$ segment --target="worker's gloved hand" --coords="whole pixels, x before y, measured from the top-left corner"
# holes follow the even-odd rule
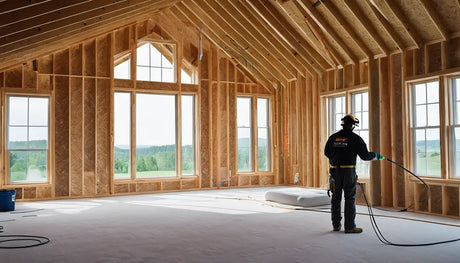
[[[374,160],[385,160],[385,157],[379,154],[380,153],[376,153],[375,152],[376,156]]]

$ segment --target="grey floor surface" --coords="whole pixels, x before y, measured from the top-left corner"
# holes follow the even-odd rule
[[[288,209],[293,207],[264,202],[264,193],[271,188],[257,188],[233,189],[168,193],[100,198],[16,203],[16,211],[0,213],[0,226],[4,226],[4,232],[0,234],[0,241],[6,239],[1,236],[19,234],[45,236],[52,240],[48,244],[38,247],[18,249],[0,249],[0,262],[181,262],[393,262],[460,262],[460,242],[424,247],[395,247],[382,244],[373,232],[368,215],[357,215],[356,223],[365,230],[362,234],[346,234],[332,231],[328,213]],[[460,238],[460,220],[410,213],[400,213],[374,210],[379,214],[425,220],[455,225],[451,226],[385,217],[376,217],[377,223],[388,240],[400,243],[420,243]],[[25,241],[0,243],[0,246],[25,245]],[[359,212],[367,212],[366,207],[358,207]],[[318,209],[327,212],[327,206]]]

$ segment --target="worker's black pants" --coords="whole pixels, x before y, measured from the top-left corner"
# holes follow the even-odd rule
[[[357,176],[354,168],[331,168],[330,171],[331,178],[333,182],[331,187],[332,193],[333,191],[331,202],[331,215],[332,223],[334,228],[340,226],[342,217],[341,214],[341,209],[342,191],[344,192],[345,202],[344,213],[345,219],[345,223],[344,225],[346,230],[351,230],[356,227],[355,223],[356,209],[355,204],[356,192]]]

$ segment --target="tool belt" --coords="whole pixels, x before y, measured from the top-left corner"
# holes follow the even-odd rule
[[[338,168],[343,168],[341,169],[345,168],[352,169],[352,168],[356,168],[356,165],[338,165],[334,166],[331,166],[329,167],[333,169]]]

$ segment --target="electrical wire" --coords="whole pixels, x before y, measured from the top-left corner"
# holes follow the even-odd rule
[[[46,237],[42,236],[24,235],[0,235],[0,243],[4,243],[24,241],[29,241],[36,242],[36,243],[28,245],[12,246],[0,246],[0,249],[15,249],[26,248],[35,247],[39,246],[44,245],[50,242],[50,239]],[[6,238],[8,239],[3,240],[1,239]]]
[[[367,207],[373,229],[377,236],[380,241],[384,244],[393,246],[408,247],[416,247],[436,245],[455,242],[460,241],[460,238],[448,240],[434,242],[424,243],[396,243],[388,241],[383,235],[380,230],[375,219],[372,208],[369,204],[362,185],[363,184],[359,184],[361,190],[363,194]],[[430,196],[430,189],[428,185],[419,177],[412,172],[396,162],[386,158],[384,159],[396,165],[416,178],[422,182],[425,186],[427,190],[427,195],[429,199]]]

